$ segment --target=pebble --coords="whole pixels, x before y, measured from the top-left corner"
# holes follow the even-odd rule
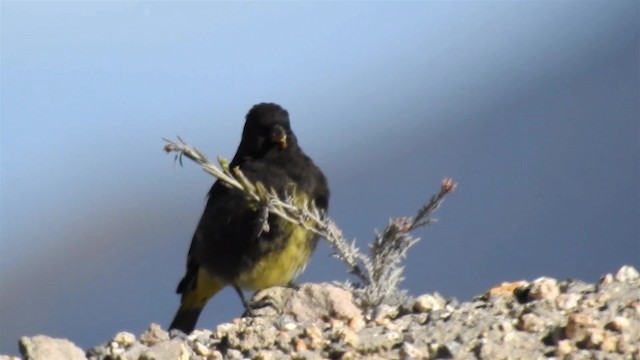
[[[550,278],[546,277],[542,277],[535,280],[534,281],[531,286],[528,297],[531,300],[548,300],[553,301],[560,295],[560,291],[557,280]]]
[[[207,356],[211,355],[212,351],[207,347],[201,343],[197,342],[194,345],[194,352],[198,355],[207,357]]]
[[[113,340],[121,346],[127,347],[135,343],[136,339],[135,335],[129,332],[119,332],[114,336]]]
[[[557,345],[555,353],[559,358],[563,358],[567,355],[574,351],[575,349],[574,343],[570,340],[564,339],[565,340],[560,340]]]
[[[544,321],[540,317],[536,315],[531,313],[527,313],[520,316],[518,324],[518,329],[524,331],[534,333],[543,331],[545,327]]]
[[[569,310],[573,309],[577,307],[582,296],[580,294],[570,293],[564,293],[558,295],[556,299],[556,305],[558,309],[563,310]]]
[[[418,297],[415,301],[413,307],[414,311],[419,313],[435,311],[444,309],[446,303],[443,298],[434,296],[429,294],[425,294]]]
[[[636,280],[640,277],[640,275],[636,269],[631,266],[624,265],[617,273],[616,272],[615,279],[619,282],[630,282]]]

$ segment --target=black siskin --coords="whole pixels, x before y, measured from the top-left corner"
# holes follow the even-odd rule
[[[318,237],[300,226],[295,225],[249,203],[241,192],[226,186],[218,180],[212,186],[204,212],[193,237],[187,259],[187,271],[177,288],[177,293],[182,294],[181,304],[169,328],[189,333],[193,330],[200,314],[209,299],[227,285],[234,286],[246,308],[247,305],[240,289],[257,290],[280,285],[288,285],[304,268],[316,246]],[[328,207],[329,191],[325,175],[300,148],[290,125],[288,112],[278,105],[271,103],[261,103],[253,107],[247,115],[241,141],[235,156],[230,164],[230,168],[238,167],[252,183],[260,182],[268,189],[273,188],[281,196],[292,195],[295,203],[313,202],[319,210],[326,211]]]

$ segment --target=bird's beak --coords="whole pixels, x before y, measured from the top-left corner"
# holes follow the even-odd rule
[[[288,143],[287,142],[287,134],[285,130],[280,126],[276,126],[272,129],[271,136],[271,140],[272,142],[277,144],[281,149],[283,149],[287,148]]]

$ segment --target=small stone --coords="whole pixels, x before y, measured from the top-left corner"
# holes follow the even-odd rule
[[[351,292],[329,284],[302,284],[300,288],[287,296],[285,301],[283,298],[283,313],[292,315],[298,322],[315,321],[328,314],[332,317],[346,320],[358,316],[362,316],[362,311],[356,304]],[[266,289],[261,292],[268,292],[277,287]]]
[[[139,359],[146,350],[148,350],[148,347],[138,342],[137,342],[127,348],[125,352],[124,352],[120,355],[115,357],[116,360],[135,360]]]
[[[615,279],[620,282],[629,282],[638,279],[640,275],[638,272],[635,268],[631,266],[625,265],[626,266],[622,266],[615,276]]]
[[[375,322],[380,325],[383,325],[387,323],[391,320],[397,317],[399,311],[398,307],[382,304],[377,309],[374,319]]]
[[[156,344],[143,352],[139,358],[139,360],[167,360],[171,359],[180,360],[189,360],[190,356],[190,351],[180,340],[174,339],[174,340],[162,342]]]
[[[273,352],[272,351],[268,351],[260,350],[253,358],[253,360],[271,360],[275,359],[275,356]]]
[[[611,273],[607,273],[607,274],[601,277],[600,276],[599,283],[601,285],[606,285],[610,284],[614,281],[614,277]]]
[[[532,333],[543,331],[545,328],[545,323],[540,317],[536,315],[531,313],[522,314],[519,319],[517,326],[518,329],[524,331]]]
[[[498,296],[513,296],[515,290],[519,288],[527,286],[529,282],[523,281],[517,281],[513,282],[504,282],[499,285],[492,288],[484,294],[489,298]]]
[[[451,354],[453,358],[456,358],[458,353],[460,353],[462,346],[463,345],[456,341],[449,341],[445,344],[449,354]]]
[[[616,316],[615,318],[605,325],[606,329],[618,332],[621,332],[626,329],[630,327],[630,320],[622,316]]]
[[[28,337],[22,337],[19,341],[19,350],[25,359],[34,360],[60,359],[73,360],[85,360],[86,358],[84,351],[83,351],[74,344],[65,339],[52,338],[47,336],[39,335],[40,336]]]
[[[516,340],[516,333],[514,332],[506,332],[503,337],[503,341],[506,343],[513,341],[515,338]]]
[[[209,356],[208,356],[207,360],[224,360],[224,357],[221,352],[217,350],[213,350]]]
[[[356,348],[359,343],[359,339],[360,341],[358,334],[353,330],[349,328],[345,328],[342,333],[341,335],[341,339],[343,343],[347,345]]]
[[[624,354],[633,354],[634,352],[638,352],[638,347],[631,344],[629,338],[631,337],[627,334],[620,334],[617,338],[617,352]]]
[[[400,323],[389,321],[391,322],[386,323],[384,326],[385,329],[391,331],[401,332],[403,329],[401,328],[401,324],[398,324]]]
[[[303,332],[304,332],[305,336],[312,338],[322,337],[322,333],[321,331],[316,324],[311,324],[311,325],[305,328]]]
[[[581,298],[581,295],[573,293],[565,293],[559,295],[556,299],[556,305],[558,309],[563,310],[570,310],[576,308]]]
[[[353,330],[358,331],[362,330],[365,326],[366,325],[364,320],[362,316],[356,316],[349,321],[348,326]]]
[[[387,333],[386,332],[385,336],[389,341],[394,342],[395,342],[403,337],[398,333],[394,331],[392,331]]]
[[[595,358],[593,354],[593,350],[581,349],[577,349],[565,357],[564,360],[592,360]]]
[[[284,324],[283,328],[288,331],[292,331],[292,330],[296,329],[297,326],[298,325],[292,322],[289,322]]]
[[[136,337],[133,333],[123,331],[118,333],[114,336],[113,340],[121,346],[127,347],[131,345],[136,342]]]
[[[556,348],[555,353],[559,358],[563,358],[567,355],[574,351],[575,348],[573,344],[570,340],[565,339],[559,341]]]
[[[413,306],[413,310],[418,313],[421,313],[434,311],[441,310],[445,307],[446,301],[441,297],[434,296],[429,294],[425,294],[418,297],[415,301]]]
[[[208,330],[202,330],[194,329],[186,338],[190,341],[194,341],[207,339],[212,336],[212,332]]]
[[[592,317],[583,313],[573,313],[569,315],[566,328],[565,329],[565,337],[574,341],[581,341],[585,339],[588,335],[590,331],[596,324]]]
[[[294,346],[296,352],[302,352],[307,350],[307,346],[304,340],[302,339],[297,339]]]
[[[289,333],[285,332],[279,332],[276,337],[274,345],[283,351],[287,352],[290,348],[291,341],[291,337]]]
[[[329,328],[332,329],[342,329],[345,325],[344,321],[337,319],[333,319],[332,317],[329,322]]]
[[[588,308],[600,308],[606,305],[606,304],[609,300],[611,295],[609,293],[605,292],[601,292],[601,293],[594,294],[593,296],[589,297],[583,299],[582,302],[583,307]]]
[[[351,351],[346,351],[348,352],[343,353],[341,357],[339,358],[342,360],[354,360],[362,358],[355,352]]]
[[[160,325],[155,323],[152,323],[147,331],[143,332],[140,336],[140,342],[145,345],[152,346],[156,344],[161,342],[168,341],[170,338],[168,333],[162,329]]]
[[[603,333],[603,334],[599,348],[601,351],[612,353],[617,351],[618,343],[618,338],[612,333],[608,331],[607,331]]]
[[[532,300],[548,300],[553,301],[560,295],[560,290],[556,279],[546,277],[542,277],[533,281],[531,288],[527,297]]]
[[[424,358],[425,358],[425,353],[409,343],[405,342],[402,345],[401,350],[401,354],[403,358],[417,359]]]
[[[513,329],[514,328],[513,323],[509,320],[499,322],[496,326],[496,328],[500,331],[504,333],[510,333]]]
[[[330,329],[330,339],[333,340],[340,340],[345,328],[345,326],[343,322],[335,322],[331,321],[329,329]]]
[[[216,331],[214,333],[214,337],[220,339],[221,339],[228,335],[231,331],[233,329],[237,326],[236,325],[229,323],[225,323],[221,324],[216,327]]]
[[[323,337],[322,332],[314,323],[304,329],[304,334],[309,340],[309,348],[313,350],[321,349],[323,345]]]
[[[111,349],[111,355],[119,355],[125,353],[125,348],[119,346],[116,342],[112,342],[110,345]]]
[[[599,349],[604,339],[604,333],[602,330],[598,329],[592,329],[588,331],[587,342],[587,347],[593,349]]]
[[[634,300],[625,305],[625,308],[628,308],[633,310],[638,314],[640,314],[640,300]]]
[[[244,359],[244,358],[241,351],[234,349],[228,349],[226,353],[226,359],[236,360],[240,360]]]
[[[194,345],[194,350],[197,355],[208,357],[212,352],[208,347],[201,343],[197,342]]]
[[[434,344],[436,345],[431,347],[431,348],[433,355],[434,358],[439,359],[450,359],[454,358],[454,355],[446,344]]]

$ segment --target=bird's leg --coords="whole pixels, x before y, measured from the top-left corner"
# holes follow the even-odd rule
[[[300,285],[296,283],[292,280],[285,285],[285,287],[290,288],[296,290],[296,291],[300,289]]]
[[[247,301],[241,289],[237,286],[233,285],[234,289],[238,294],[245,309],[241,317],[254,317],[259,315],[254,311],[264,308],[268,307],[272,307],[276,310],[278,308],[274,302],[270,297],[266,297],[257,301],[250,301],[252,302]]]
[[[248,302],[245,297],[243,292],[242,291],[237,285],[233,285],[233,287],[239,296],[245,310],[242,316],[243,317],[248,317],[252,316],[251,308],[250,307]]]

